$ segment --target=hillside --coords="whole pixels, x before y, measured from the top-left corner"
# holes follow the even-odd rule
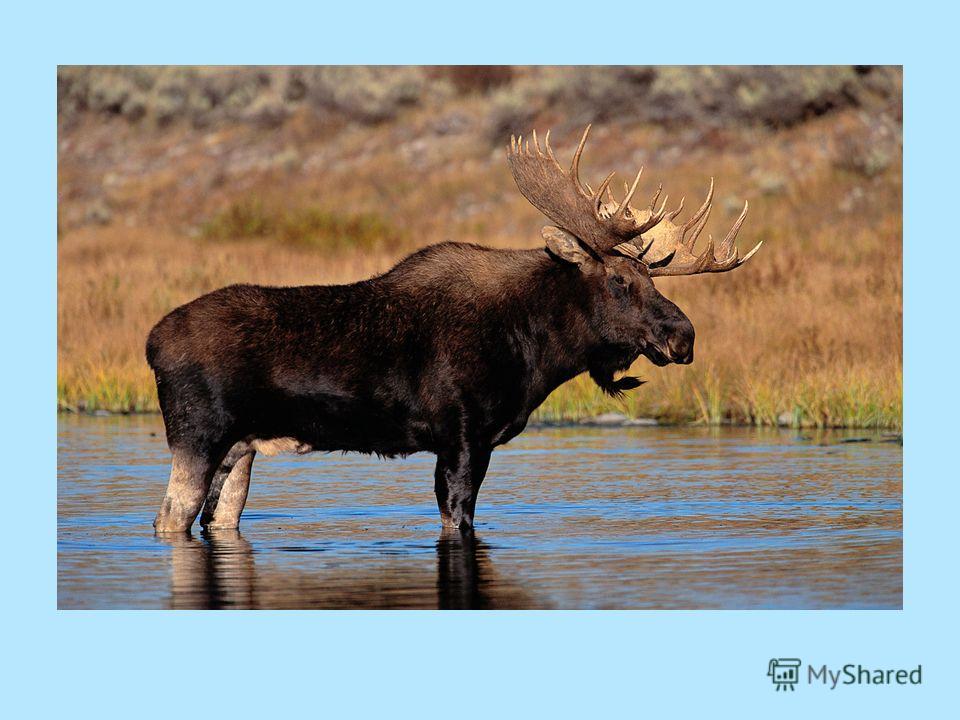
[[[231,281],[283,284],[344,282],[382,272],[413,248],[450,238],[506,247],[536,247],[543,218],[516,190],[502,153],[511,133],[553,128],[553,145],[567,158],[585,122],[596,123],[584,159],[584,177],[595,178],[613,168],[626,177],[645,164],[643,192],[651,195],[660,181],[674,199],[699,200],[715,175],[718,201],[708,230],[724,233],[747,198],[752,208],[741,236],[744,246],[763,238],[763,251],[743,269],[726,275],[658,280],[658,287],[685,310],[697,326],[697,361],[690,367],[655,368],[641,359],[635,372],[651,382],[622,401],[604,398],[585,377],[554,392],[540,412],[541,419],[573,419],[609,410],[661,420],[900,428],[902,413],[901,72],[891,68],[337,68],[61,68],[58,74],[58,402],[61,410],[154,411],[156,394],[141,348],[150,325],[178,304]]]

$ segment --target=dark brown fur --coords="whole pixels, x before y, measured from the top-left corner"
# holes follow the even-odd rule
[[[238,284],[210,293],[174,310],[154,327],[147,342],[147,360],[154,371],[169,444],[174,453],[197,460],[205,471],[193,480],[207,489],[224,456],[239,443],[293,437],[304,449],[371,452],[390,457],[426,450],[439,456],[434,485],[444,525],[471,526],[477,496],[493,447],[507,442],[523,429],[531,412],[559,385],[585,371],[608,392],[617,393],[640,384],[632,377],[614,381],[614,373],[625,369],[642,353],[658,364],[692,360],[693,327],[683,313],[656,291],[643,264],[617,257],[574,262],[543,250],[511,251],[447,242],[420,250],[382,276],[344,286],[264,287]],[[196,515],[192,505],[182,507],[174,521],[173,480],[157,523],[158,529],[186,529]]]

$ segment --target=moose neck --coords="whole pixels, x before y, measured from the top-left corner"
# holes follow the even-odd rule
[[[524,320],[517,332],[531,349],[528,364],[533,369],[528,380],[530,392],[538,399],[537,404],[558,386],[578,375],[592,369],[598,362],[625,367],[638,356],[627,349],[611,346],[600,336],[594,319],[589,287],[579,269],[555,260],[544,251],[538,251],[536,266],[521,292],[517,293],[517,301],[524,309]]]

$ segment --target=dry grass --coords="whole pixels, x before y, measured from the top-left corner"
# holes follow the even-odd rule
[[[59,177],[60,192],[58,394],[60,409],[155,410],[155,389],[143,356],[143,342],[151,325],[174,306],[219,286],[239,281],[272,284],[334,283],[355,280],[385,270],[412,248],[451,238],[505,247],[536,246],[543,219],[516,191],[500,152],[492,152],[477,130],[435,136],[430,129],[435,114],[414,108],[393,122],[370,128],[322,126],[304,115],[271,132],[247,126],[204,132],[184,128],[153,132],[103,120],[61,134]],[[729,275],[658,280],[658,287],[686,311],[698,330],[694,365],[657,369],[642,359],[633,371],[650,382],[621,401],[606,398],[584,377],[557,390],[538,412],[539,419],[571,419],[610,410],[674,421],[900,428],[902,412],[901,164],[851,156],[872,150],[866,122],[850,110],[777,132],[756,129],[716,130],[703,134],[636,125],[598,127],[587,151],[585,173],[593,178],[609,167],[627,174],[643,161],[651,180],[661,179],[673,197],[701,198],[710,174],[717,176],[718,196],[710,230],[723,233],[747,197],[752,205],[741,243],[764,239],[764,248],[749,265]],[[541,127],[557,125],[554,148],[569,153],[574,132],[557,117],[543,117]],[[469,95],[450,101],[451,112],[473,113],[484,98]],[[106,226],[88,221],[94,202],[109,209]]]

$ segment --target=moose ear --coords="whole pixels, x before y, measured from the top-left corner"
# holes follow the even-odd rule
[[[578,265],[582,264],[591,258],[590,254],[575,236],[555,226],[544,226],[541,232],[550,253],[562,260]]]

